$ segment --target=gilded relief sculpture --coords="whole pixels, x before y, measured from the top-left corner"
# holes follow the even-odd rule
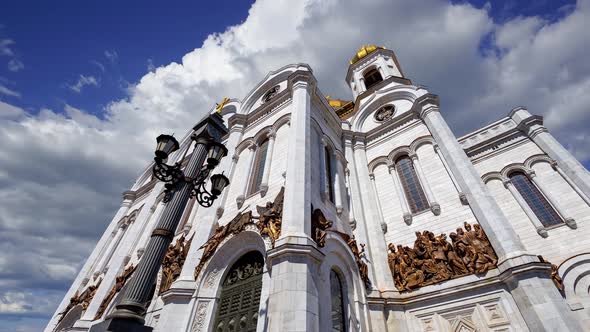
[[[257,226],[260,232],[261,236],[267,236],[270,238],[273,248],[276,240],[280,237],[282,218],[282,214],[284,195],[284,188],[283,186],[273,202],[267,202],[265,207],[257,206],[256,208],[259,215],[257,218],[258,219]]]
[[[481,274],[496,267],[497,257],[486,235],[478,224],[471,225],[464,222],[464,229],[458,228],[456,232],[450,234],[451,244],[444,233],[436,236],[431,231],[416,232],[416,238],[413,248],[405,246],[389,244],[388,262],[393,276],[396,288],[401,291],[408,291],[454,278],[470,274]]]
[[[319,209],[314,210],[312,205],[311,229],[312,239],[316,242],[319,247],[324,247],[327,233],[326,230],[331,227],[333,223],[325,218],[323,212]]]
[[[207,262],[214,254],[222,241],[228,236],[237,234],[245,230],[247,225],[255,224],[260,232],[261,236],[268,236],[271,240],[273,247],[275,241],[279,237],[281,229],[284,190],[282,187],[280,191],[273,202],[268,202],[265,207],[257,206],[259,217],[253,217],[251,211],[238,213],[228,224],[217,227],[213,235],[198,249],[203,249],[201,259],[194,272],[194,278],[196,279]],[[258,219],[258,223],[254,223],[253,219]]]
[[[116,277],[115,283],[107,295],[103,300],[94,318],[94,320],[100,319],[104,313],[108,306],[115,296],[121,290],[132,275],[136,268],[137,267],[133,265],[128,266],[122,274]]]
[[[63,319],[72,308],[80,304],[85,311],[92,300],[96,292],[102,281],[101,278],[97,283],[86,288],[81,294],[77,291],[71,299],[69,303],[66,307],[63,312],[60,313],[60,317],[58,323]]]
[[[183,234],[176,242],[175,244],[170,246],[164,258],[162,265],[162,279],[159,290],[158,295],[160,295],[166,291],[169,290],[172,284],[180,275],[183,266],[189,251],[192,238],[185,242],[185,237]]]

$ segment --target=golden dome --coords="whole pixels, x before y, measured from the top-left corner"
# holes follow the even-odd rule
[[[329,104],[339,117],[343,119],[352,111],[354,107],[354,103],[351,101],[342,100],[338,99],[332,99],[328,94],[326,97],[327,101],[328,99]]]
[[[356,53],[354,57],[350,60],[350,64],[352,65],[372,52],[378,49],[385,49],[385,47],[372,45],[363,45]]]

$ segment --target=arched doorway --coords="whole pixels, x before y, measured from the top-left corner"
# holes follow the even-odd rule
[[[252,251],[245,254],[233,264],[223,283],[214,325],[214,331],[219,332],[256,331],[262,285],[262,276],[264,261],[262,254],[257,251]]]

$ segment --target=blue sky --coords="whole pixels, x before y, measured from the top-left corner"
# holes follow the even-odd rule
[[[134,83],[147,72],[149,66],[158,66],[172,62],[178,62],[183,55],[200,46],[209,33],[223,31],[229,26],[240,23],[247,17],[252,1],[214,1],[180,1],[173,4],[161,1],[114,1],[86,2],[82,4],[78,1],[19,1],[5,4],[0,15],[0,38],[14,41],[11,47],[15,54],[14,58],[23,63],[24,67],[15,72],[8,69],[7,63],[12,57],[1,57],[0,77],[7,80],[6,87],[21,94],[21,98],[5,99],[32,112],[44,108],[61,109],[66,102],[91,112],[99,113],[109,102],[125,97],[128,85]],[[73,91],[69,86],[76,85],[81,75],[96,78],[97,86],[85,85],[80,92]]]
[[[406,76],[441,96],[443,114],[458,136],[505,116],[512,107],[525,104],[533,114],[544,115],[548,129],[588,167],[590,159],[589,111],[590,67],[586,58],[590,43],[590,0],[572,1],[449,1],[334,0],[320,3],[315,1],[260,0],[256,2],[219,0],[211,2],[165,2],[129,1],[73,2],[23,1],[4,4],[0,13],[0,239],[0,331],[38,331],[44,327],[120,203],[120,196],[151,158],[154,138],[161,132],[183,132],[222,97],[242,98],[266,73],[289,63],[305,62],[311,65],[322,92],[342,99],[352,98],[344,80],[349,59],[361,44],[372,43],[394,49]]]

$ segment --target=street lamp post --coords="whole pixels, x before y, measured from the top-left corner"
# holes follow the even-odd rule
[[[183,172],[181,166],[182,160],[174,165],[165,164],[168,155],[178,149],[179,145],[174,137],[167,135],[160,135],[157,139],[157,145],[155,163],[153,170],[154,176],[160,180],[166,182],[165,197],[166,206],[156,227],[153,231],[149,242],[135,272],[131,278],[121,301],[116,307],[115,311],[106,318],[104,322],[94,325],[90,330],[91,332],[108,331],[116,332],[123,331],[152,331],[152,328],[144,325],[144,318],[146,311],[145,305],[150,299],[152,287],[155,281],[163,259],[173,238],[185,207],[190,197],[195,197],[198,203],[205,207],[209,207],[225,187],[229,184],[229,180],[223,174],[216,174],[210,177],[211,184],[211,190],[207,191],[205,187],[206,182],[212,170],[218,165],[220,160],[227,154],[227,150],[220,142],[221,137],[228,132],[219,113],[214,113],[203,120],[194,127],[192,138],[196,145]]]

